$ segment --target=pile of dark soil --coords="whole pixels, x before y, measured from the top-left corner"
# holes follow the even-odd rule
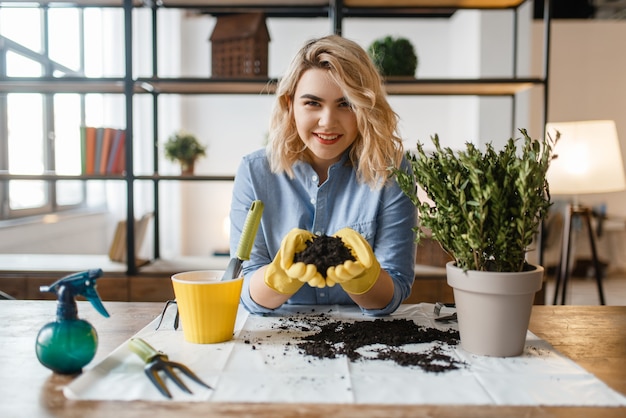
[[[293,263],[302,262],[306,264],[314,264],[321,275],[326,279],[326,272],[329,267],[343,264],[346,260],[356,261],[350,250],[339,237],[324,235],[319,235],[308,241],[306,249],[295,254]]]
[[[453,346],[459,344],[459,332],[454,330],[443,330],[420,326],[408,319],[349,321],[334,320],[329,314],[320,314],[281,318],[278,328],[284,330],[295,329],[309,333],[297,338],[295,345],[301,354],[322,359],[330,359],[345,356],[352,361],[383,360],[393,361],[400,366],[418,367],[425,371],[439,373],[459,369],[466,364],[445,353],[445,346]],[[420,348],[419,352],[409,351],[405,346],[411,344],[423,344],[432,343],[428,349]],[[365,356],[360,352],[367,352]]]

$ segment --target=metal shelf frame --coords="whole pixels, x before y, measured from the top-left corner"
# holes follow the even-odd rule
[[[551,9],[551,0],[544,1],[544,67],[542,77],[519,78],[517,74],[519,7],[528,0],[314,0],[304,2],[297,0],[46,0],[40,0],[40,7],[122,7],[124,14],[124,44],[125,68],[123,77],[101,78],[89,78],[71,77],[42,79],[25,77],[0,80],[0,93],[19,92],[61,93],[65,92],[124,94],[126,109],[126,171],[124,175],[108,176],[91,175],[65,176],[48,173],[34,176],[0,173],[0,181],[17,180],[119,180],[127,183],[127,220],[134,220],[134,181],[152,181],[154,190],[154,259],[160,259],[159,208],[159,181],[234,181],[234,176],[159,176],[158,154],[153,156],[153,175],[135,175],[133,164],[133,96],[144,94],[152,95],[154,144],[158,143],[158,97],[162,94],[180,94],[184,95],[203,94],[273,94],[277,80],[265,78],[244,80],[211,78],[161,78],[158,74],[157,14],[159,9],[166,8],[190,9],[217,16],[232,13],[260,11],[271,17],[289,18],[306,17],[327,17],[333,33],[342,35],[342,22],[347,18],[407,18],[428,17],[447,18],[459,9],[513,10],[514,14],[512,55],[513,75],[508,78],[454,79],[388,79],[385,84],[389,95],[456,96],[502,96],[511,98],[512,133],[514,131],[517,94],[535,86],[543,86],[543,125],[548,119],[548,97]],[[150,77],[133,78],[133,11],[137,8],[152,8],[152,68]],[[135,239],[134,222],[127,222],[127,275],[138,274],[138,268],[135,264]]]

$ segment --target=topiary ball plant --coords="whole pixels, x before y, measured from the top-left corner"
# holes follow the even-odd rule
[[[372,59],[382,76],[386,77],[391,76],[410,76],[414,78],[418,63],[418,59],[413,46],[409,40],[401,37],[395,38],[389,36],[376,40],[369,46],[368,53]]]

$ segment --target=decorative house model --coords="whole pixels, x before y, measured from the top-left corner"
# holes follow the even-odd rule
[[[212,77],[242,78],[267,77],[268,73],[268,44],[270,40],[269,32],[265,23],[265,16],[261,13],[246,13],[218,17],[216,25],[210,38],[212,46]]]

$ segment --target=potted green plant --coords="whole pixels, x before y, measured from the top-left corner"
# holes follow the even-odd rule
[[[525,129],[519,129],[524,138],[522,146],[518,148],[516,139],[510,139],[499,153],[488,143],[484,152],[467,142],[465,150],[455,151],[441,146],[437,135],[433,136],[434,152],[427,152],[419,142],[416,152],[406,152],[411,166],[407,170],[393,169],[399,186],[418,208],[421,227],[416,229],[418,242],[429,230],[431,237],[454,259],[446,265],[448,284],[453,287],[462,345],[466,350],[477,354],[501,356],[516,356],[523,351],[534,295],[541,288],[543,280],[543,267],[528,264],[526,255],[534,241],[541,222],[546,216],[551,203],[546,175],[553,156],[553,149],[559,135],[554,139],[547,137],[540,141],[531,139]],[[418,195],[418,187],[424,191],[427,198]]]
[[[181,173],[184,175],[193,174],[196,160],[201,157],[206,155],[206,146],[202,145],[192,133],[181,130],[172,134],[165,143],[164,148],[166,158],[172,161],[179,162],[181,166]]]
[[[368,47],[368,53],[379,70],[382,76],[387,77],[414,77],[418,63],[418,59],[413,46],[409,40],[401,37],[395,38],[387,36],[376,40]]]

